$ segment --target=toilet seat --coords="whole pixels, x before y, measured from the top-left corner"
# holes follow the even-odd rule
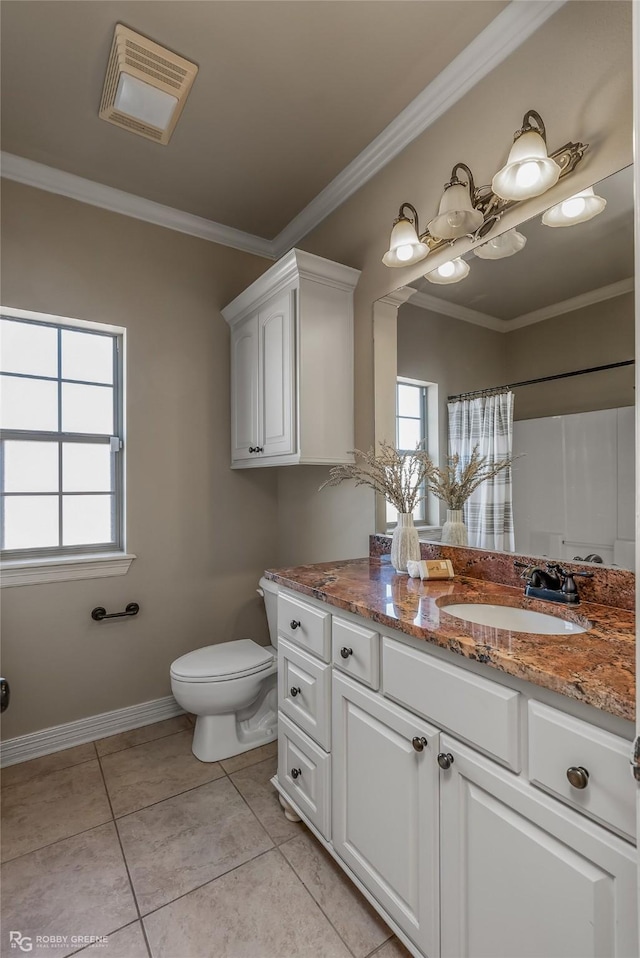
[[[173,662],[170,672],[172,677],[185,682],[222,682],[255,674],[266,670],[274,664],[275,659],[271,649],[260,646],[248,638],[200,648],[185,654]]]

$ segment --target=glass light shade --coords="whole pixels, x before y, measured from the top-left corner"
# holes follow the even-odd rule
[[[492,191],[502,199],[518,201],[537,196],[545,192],[558,181],[561,171],[557,163],[548,156],[545,142],[541,134],[534,130],[528,130],[516,139],[511,149],[506,165],[492,178]]]
[[[432,236],[443,239],[454,239],[474,232],[482,225],[484,218],[481,212],[473,208],[469,187],[462,184],[456,184],[446,188],[441,199],[438,216],[428,223],[428,229]]]
[[[481,246],[474,250],[474,254],[481,259],[490,260],[497,260],[511,256],[520,251],[526,244],[527,240],[525,236],[513,228],[481,245]]]
[[[569,226],[587,221],[599,214],[605,209],[607,200],[595,194],[592,186],[577,193],[546,211],[542,217],[543,224],[552,227],[560,227]]]
[[[400,267],[413,265],[426,257],[429,252],[429,248],[426,244],[421,242],[412,223],[406,217],[401,217],[395,223],[391,233],[389,250],[385,254],[382,260],[383,264],[389,267]]]
[[[440,285],[444,285],[456,283],[462,280],[469,274],[470,270],[469,264],[459,257],[444,263],[436,269],[424,276],[429,282]]]

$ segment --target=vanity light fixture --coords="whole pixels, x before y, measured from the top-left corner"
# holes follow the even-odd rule
[[[401,203],[399,214],[394,222],[389,247],[382,260],[386,266],[396,268],[412,265],[421,261],[430,253],[447,245],[453,245],[458,237],[467,236],[476,241],[485,237],[497,224],[504,213],[518,203],[545,192],[561,178],[573,171],[588,148],[586,144],[569,142],[551,154],[547,154],[545,126],[539,114],[531,109],[524,116],[522,128],[515,134],[515,140],[505,167],[494,176],[491,186],[475,187],[473,176],[469,167],[462,163],[455,164],[440,203],[438,215],[430,221],[426,230],[420,233],[417,210],[410,202]],[[458,177],[457,170],[464,171],[467,181]],[[503,252],[504,257],[518,251],[515,247],[509,253]]]
[[[165,145],[169,142],[198,71],[198,66],[119,23],[115,27],[99,112],[100,118],[131,132]]]
[[[444,263],[429,273],[425,274],[425,278],[431,283],[439,285],[444,285],[453,284],[459,282],[469,274],[470,270],[469,264],[459,257]]]
[[[474,207],[475,187],[472,172],[465,163],[457,163],[452,170],[450,181],[445,185],[443,194],[440,202],[438,215],[428,223],[428,231],[432,236],[442,239],[453,239],[476,232],[483,225],[484,219],[483,213]],[[467,181],[460,180],[457,175],[457,170],[463,170],[467,177]]]
[[[419,227],[418,214],[414,207],[409,203],[403,203],[400,208],[398,216],[394,222],[390,240],[390,246],[382,261],[387,267],[397,267],[413,265],[426,257],[429,252],[429,247],[418,234]],[[405,209],[410,210],[413,215],[413,220],[404,214]]]
[[[605,209],[607,201],[594,193],[593,187],[588,187],[549,209],[542,215],[542,224],[552,227],[564,227],[588,221],[599,214]]]
[[[492,178],[492,190],[497,196],[505,200],[519,201],[537,196],[545,192],[557,182],[560,176],[561,169],[554,159],[548,156],[545,126],[539,114],[532,109],[525,113],[522,126],[514,135],[514,141],[506,165]]]
[[[489,260],[497,260],[511,256],[523,249],[526,244],[527,240],[525,236],[513,228],[481,245],[473,251],[476,256],[482,259]]]

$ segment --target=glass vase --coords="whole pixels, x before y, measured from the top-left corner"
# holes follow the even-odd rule
[[[396,527],[393,532],[391,547],[391,562],[396,572],[407,572],[407,562],[411,560],[419,560],[421,556],[418,533],[415,527],[412,514],[403,514],[399,513]]]
[[[463,510],[451,510],[447,509],[447,517],[442,529],[441,543],[459,546],[464,546],[468,545],[468,538],[467,529],[463,519]]]

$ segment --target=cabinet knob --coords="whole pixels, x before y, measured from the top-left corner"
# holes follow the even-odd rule
[[[292,697],[296,697],[299,694],[301,694],[301,689],[298,687],[293,687],[290,689],[290,693]]]
[[[442,752],[437,755],[437,760],[438,764],[441,768],[445,770],[449,769],[454,762],[454,756],[450,753],[444,753]]]
[[[343,647],[342,647],[340,651],[340,654],[343,659],[346,659],[353,654],[353,650],[351,648]]]
[[[294,780],[298,778],[302,773],[301,769],[297,768],[295,768],[291,770],[291,776]]]
[[[421,752],[424,748],[428,746],[428,741],[424,736],[420,737],[416,735],[412,740],[412,746],[416,752]]]
[[[263,447],[255,447],[254,451],[257,453],[261,453],[264,451]]]
[[[301,627],[301,622],[296,620],[292,620],[290,623],[290,628],[294,631],[300,627]]]
[[[250,454],[252,454],[258,450],[255,447],[251,446],[248,450]]]
[[[568,768],[566,774],[568,780],[572,787],[579,789],[584,789],[587,787],[589,780],[589,771],[583,767],[577,767],[573,766]]]

